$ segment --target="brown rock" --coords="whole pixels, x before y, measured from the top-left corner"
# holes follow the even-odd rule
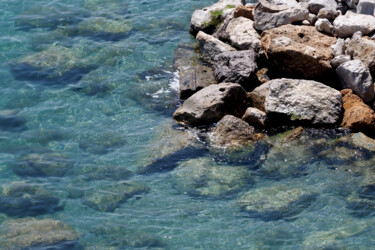
[[[244,17],[250,19],[254,21],[254,18],[253,11],[255,7],[256,6],[238,6],[234,12],[234,18],[240,17]]]
[[[219,146],[236,146],[245,145],[251,143],[260,139],[259,135],[255,134],[254,128],[244,121],[234,116],[230,115],[226,115],[219,121],[213,132],[211,137],[211,141],[215,144]]]
[[[253,90],[252,92],[248,93],[248,95],[251,100],[253,107],[265,112],[265,100],[266,98],[269,94],[270,90],[270,86],[269,82],[266,82],[261,85]]]
[[[250,107],[246,109],[246,111],[242,118],[242,120],[243,120],[249,124],[255,126],[255,127],[264,128],[266,127],[267,120],[267,116],[266,113],[256,108]]]
[[[373,136],[375,135],[375,113],[369,106],[365,104],[361,98],[354,94],[351,89],[345,89],[341,91],[343,102],[344,112],[343,119],[341,125],[342,127],[349,128],[355,132],[362,132],[368,135]]]
[[[328,72],[331,68],[330,62],[333,56],[331,45],[335,44],[336,38],[325,35],[317,31],[315,27],[309,26],[284,25],[280,27],[265,31],[262,34],[261,42],[271,65],[278,72],[294,77],[300,77],[309,79],[313,79],[321,76]]]

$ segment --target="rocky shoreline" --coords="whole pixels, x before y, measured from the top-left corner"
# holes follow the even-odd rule
[[[221,0],[214,4],[194,12],[191,19],[190,33],[196,37],[199,54],[190,53],[183,63],[177,61],[176,65],[180,78],[180,98],[185,100],[172,116],[179,123],[188,127],[210,127],[215,142],[222,146],[243,145],[262,139],[267,130],[287,125],[320,128],[339,128],[348,129],[353,132],[362,132],[373,139],[375,135],[374,90],[373,77],[375,73],[375,19],[374,15],[375,1],[367,0],[328,1],[314,0],[259,0],[257,4],[246,4],[244,0]]]

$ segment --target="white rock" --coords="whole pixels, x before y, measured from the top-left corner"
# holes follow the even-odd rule
[[[315,23],[315,27],[316,27],[318,31],[330,34],[332,34],[333,29],[333,25],[330,23],[328,19],[323,19],[319,18]]]
[[[328,8],[335,9],[337,8],[337,4],[335,0],[311,0],[308,2],[308,6],[311,13],[318,14],[319,10],[323,8]]]
[[[318,18],[317,19],[317,15],[310,13],[309,14],[308,21],[309,21],[311,25],[315,25],[315,21],[316,22]]]
[[[340,65],[336,70],[341,82],[342,87],[352,89],[355,94],[362,98],[364,102],[369,103],[374,99],[374,86],[372,78],[369,69],[359,60],[351,60]]]
[[[214,57],[219,54],[223,52],[231,51],[235,51],[235,49],[231,46],[219,40],[212,36],[200,31],[197,36],[196,39],[200,48],[201,55],[203,59],[209,61],[213,61]]]
[[[373,16],[368,15],[358,14],[349,11],[344,15],[340,16],[336,18],[333,24],[334,28],[334,33],[338,36],[343,38],[352,36],[355,32],[360,31],[361,31],[363,35],[367,35],[371,33],[375,30],[375,17]]]
[[[336,57],[342,55],[346,54],[345,53],[345,40],[340,38],[338,39],[337,39],[336,43],[333,45],[331,47],[333,51],[334,56]]]
[[[357,9],[357,13],[362,14],[370,15],[374,15],[375,5],[375,0],[361,0],[358,2]]]

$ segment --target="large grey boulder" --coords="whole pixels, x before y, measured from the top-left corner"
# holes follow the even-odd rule
[[[226,115],[219,121],[217,125],[214,129],[210,137],[211,142],[216,146],[225,147],[233,147],[242,145],[246,145],[258,140],[257,136],[253,127],[241,119],[231,115]]]
[[[200,48],[201,55],[203,59],[207,61],[212,62],[215,56],[223,52],[231,51],[235,51],[235,49],[231,46],[221,41],[216,38],[201,31],[200,31],[196,37],[196,39]]]
[[[348,41],[345,43],[346,49],[346,54],[350,55],[353,59],[356,59],[361,60],[364,65],[369,68],[371,73],[375,75],[375,41],[367,37],[362,37],[359,33],[358,35],[357,33],[353,35],[352,39]]]
[[[357,9],[357,13],[362,14],[370,15],[374,15],[375,5],[375,0],[361,0],[358,2]]]
[[[285,122],[293,122],[310,124],[315,125],[333,125],[338,122],[341,114],[342,104],[342,100],[340,92],[319,82],[308,80],[299,80],[282,78],[269,81],[270,92],[265,101],[265,107],[268,117],[271,119],[275,117],[286,119]],[[279,119],[277,122],[281,122]]]
[[[195,35],[200,31],[208,32],[213,31],[224,19],[225,15],[229,12],[234,11],[235,7],[243,6],[246,2],[243,0],[221,0],[216,3],[212,5],[199,10],[194,11],[191,20],[191,24],[190,29],[191,33]]]
[[[220,39],[229,41],[234,47],[243,50],[247,50],[251,49],[256,51],[260,51],[262,47],[261,48],[260,36],[257,32],[253,27],[253,21],[247,18],[243,17],[239,17],[231,20],[227,25],[224,32],[222,32],[219,36]]]
[[[275,0],[259,0],[259,2],[254,10],[254,28],[262,31],[270,29],[284,25],[309,19],[309,13],[307,9],[302,7],[301,5],[294,0],[283,1]]]
[[[324,8],[336,9],[337,8],[337,4],[335,0],[310,0],[308,3],[308,7],[311,13],[318,14],[321,9]]]
[[[342,87],[346,89],[347,88],[352,89],[355,94],[362,98],[364,102],[369,103],[374,99],[374,87],[373,80],[369,71],[367,67],[359,60],[351,60],[340,65],[336,70],[341,82]]]
[[[331,60],[331,64],[333,68],[336,68],[342,64],[351,60],[351,57],[348,55],[340,55],[335,57]]]
[[[334,33],[339,37],[344,38],[352,36],[355,32],[360,31],[363,35],[367,35],[371,33],[375,30],[375,17],[369,15],[357,14],[349,11],[345,14],[347,15],[342,15],[336,18],[334,22],[333,23],[334,29]]]
[[[193,126],[206,125],[219,121],[223,117],[228,114],[231,114],[238,117],[241,117],[247,108],[247,93],[239,84],[231,83],[222,83],[215,85],[211,85],[199,91],[187,99],[174,113],[174,119],[181,123]]]
[[[245,87],[251,84],[250,79],[255,78],[256,72],[258,69],[256,61],[256,53],[252,50],[246,50],[242,51],[238,51],[224,52],[214,57],[214,71],[215,77],[218,82],[229,82],[238,83]]]

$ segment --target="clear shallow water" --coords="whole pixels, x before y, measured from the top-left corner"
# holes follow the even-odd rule
[[[192,146],[184,151],[175,151],[187,143],[184,132],[176,128],[170,116],[179,103],[173,66],[174,51],[180,44],[193,42],[188,32],[190,16],[193,10],[211,4],[211,1],[170,1],[166,0],[134,1],[12,1],[0,2],[0,153],[0,182],[5,188],[15,181],[22,181],[47,190],[50,196],[60,199],[58,205],[49,199],[34,211],[26,209],[1,208],[0,221],[25,217],[58,219],[66,223],[80,233],[79,246],[88,249],[160,248],[171,249],[264,249],[329,248],[368,249],[374,245],[373,193],[371,188],[374,181],[372,166],[375,162],[372,153],[347,143],[336,142],[337,130],[323,135],[315,131],[305,134],[303,140],[271,147],[265,144],[240,152],[230,153],[212,149],[201,141],[192,139]],[[301,190],[311,197],[282,206],[265,198],[274,196],[271,191],[285,188]],[[105,206],[95,206],[95,202],[121,190],[124,180],[144,186],[119,202]],[[241,204],[241,198],[250,191],[252,199],[276,207],[272,212],[246,211]],[[96,28],[99,24],[91,23],[88,28],[81,23],[102,19],[114,21],[107,29],[116,30],[127,25],[133,28],[111,36]],[[20,63],[26,61],[38,66],[41,61],[49,64],[42,72]],[[139,171],[148,166],[153,166],[149,171]],[[2,198],[2,205],[11,202]],[[168,152],[175,152],[164,159]]]

